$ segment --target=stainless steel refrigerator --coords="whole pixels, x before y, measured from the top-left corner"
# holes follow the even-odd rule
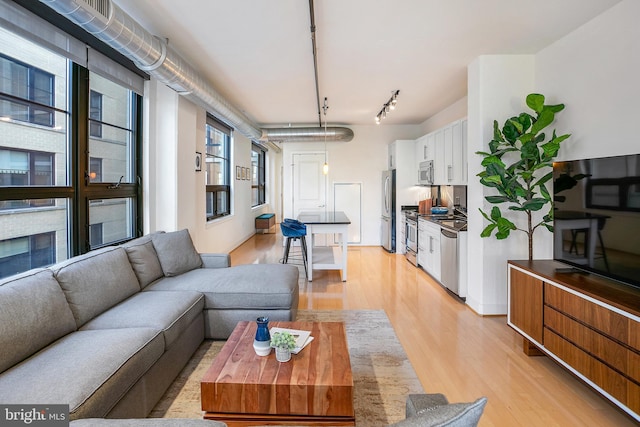
[[[382,204],[381,245],[384,249],[394,254],[396,250],[396,211],[395,207],[396,199],[395,194],[396,188],[396,170],[382,171]]]

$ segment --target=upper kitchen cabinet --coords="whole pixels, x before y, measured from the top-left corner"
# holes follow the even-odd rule
[[[468,182],[468,145],[467,122],[466,118],[460,121],[461,125],[462,136],[461,151],[461,156],[462,174],[461,181],[465,186]]]
[[[397,155],[396,151],[397,143],[398,142],[394,141],[388,144],[388,170],[392,170],[397,168]]]
[[[466,119],[454,122],[450,127],[451,141],[450,145],[451,149],[445,152],[445,162],[447,169],[447,183],[453,185],[467,185],[467,155],[466,126]]]
[[[416,156],[415,154],[416,162],[416,167],[418,167],[419,163],[429,160],[434,160],[434,134],[429,134],[421,137],[416,140]]]
[[[445,140],[445,130],[448,128],[443,128],[434,132],[434,185],[443,185],[447,184],[446,172],[447,166],[445,158],[447,149],[446,144],[451,144]]]
[[[452,123],[446,126],[416,140],[416,155],[418,162],[425,160],[434,160],[434,185],[466,185],[468,180],[467,175],[467,120],[463,119]]]

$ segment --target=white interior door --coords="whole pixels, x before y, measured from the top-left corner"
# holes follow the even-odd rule
[[[326,158],[324,153],[293,153],[292,176],[292,217],[296,218],[301,211],[317,211],[327,209],[327,175],[324,175],[322,170]],[[323,234],[318,234],[312,241],[317,246],[326,246],[327,242],[327,237]]]
[[[323,174],[322,169],[325,159],[325,153],[298,153],[293,155],[292,176],[293,176],[292,183],[293,188],[292,195],[292,212],[294,219],[302,211],[312,211],[322,210],[326,208],[327,195],[326,193],[327,185],[326,187],[327,176]]]

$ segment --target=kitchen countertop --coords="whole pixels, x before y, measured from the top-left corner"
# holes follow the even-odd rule
[[[459,232],[467,231],[467,221],[463,216],[453,215],[443,215],[425,214],[421,214],[419,218],[441,226],[443,228],[454,231]]]

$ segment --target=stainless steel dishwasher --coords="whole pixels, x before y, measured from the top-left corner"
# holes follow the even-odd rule
[[[448,289],[457,295],[459,295],[459,279],[458,275],[459,269],[458,232],[441,227],[441,237],[440,241],[441,255],[441,283]]]

